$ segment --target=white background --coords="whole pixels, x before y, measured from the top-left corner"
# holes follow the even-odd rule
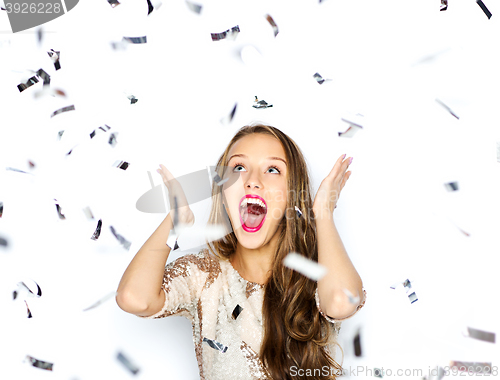
[[[128,263],[166,215],[141,213],[134,207],[138,198],[152,187],[147,172],[151,172],[155,186],[161,182],[155,168],[162,162],[176,177],[214,165],[232,136],[242,126],[258,120],[280,128],[297,142],[307,158],[315,192],[341,153],[354,157],[351,174],[334,217],[348,252],[362,278],[369,297],[363,310],[341,326],[340,343],[344,350],[344,368],[359,370],[352,378],[373,377],[360,370],[379,368],[395,371],[444,367],[452,360],[499,363],[498,345],[464,337],[467,326],[499,333],[497,290],[500,216],[500,170],[496,144],[500,139],[500,53],[500,4],[494,0],[484,1],[494,17],[489,20],[474,0],[451,0],[447,11],[439,12],[439,0],[325,0],[322,4],[312,1],[202,1],[202,15],[193,14],[182,0],[165,1],[147,17],[147,2],[127,0],[113,9],[105,0],[84,0],[65,15],[42,26],[43,38],[39,44],[35,28],[12,35],[6,12],[0,12],[0,201],[4,203],[0,234],[10,245],[0,249],[0,377],[11,379],[198,379],[189,321],[181,318],[142,320],[119,309],[113,297],[93,310],[81,311],[115,290]],[[47,96],[35,99],[34,94],[42,89],[41,82],[20,93],[16,86],[42,67],[51,77],[51,88],[64,90],[67,98]],[[18,281],[36,281],[43,291],[42,298],[25,298],[34,317],[27,319],[23,297],[11,300]],[[359,114],[364,128],[351,138],[338,137],[349,126],[340,119]],[[115,50],[111,44],[123,38],[146,36],[148,43]],[[402,287],[394,290],[389,286],[409,278],[419,300],[411,304]],[[212,41],[209,33],[219,33],[236,25],[241,29],[235,40]],[[115,359],[120,350],[141,369],[135,377]],[[54,364],[52,372],[31,367],[22,360],[28,355]],[[209,201],[193,205],[198,225],[206,222]],[[133,244],[127,252],[111,234],[110,226]],[[61,51],[61,69],[56,71],[46,51]],[[363,356],[354,357],[353,336],[360,330]],[[252,109],[254,95],[274,105],[267,109]],[[73,104],[76,110],[50,118],[52,111]],[[90,239],[100,218],[103,222],[101,237],[96,242]],[[238,108],[231,124],[220,123],[237,102]],[[280,29],[276,38],[264,15],[270,14]],[[112,128],[89,139],[90,132],[106,124]],[[317,72],[331,80],[320,86],[312,77]],[[448,192],[443,183],[458,181],[459,191]],[[126,171],[112,167],[115,160],[131,163]],[[115,148],[107,144],[110,132],[118,133]],[[90,207],[96,219],[88,221],[81,210]],[[458,120],[436,102],[436,97],[453,110]],[[58,219],[54,198],[67,219]],[[126,96],[132,95],[139,100],[132,106]],[[172,253],[169,262],[185,252]],[[10,171],[9,166],[29,173]],[[30,170],[28,159],[37,165]]]

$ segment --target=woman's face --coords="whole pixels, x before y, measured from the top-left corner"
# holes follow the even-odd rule
[[[279,140],[269,135],[255,133],[239,139],[230,149],[227,172],[226,176],[240,176],[234,181],[228,181],[231,185],[223,187],[223,201],[232,224],[234,232],[240,244],[249,249],[254,249],[268,243],[275,234],[286,210],[287,198],[287,168],[284,150]]]

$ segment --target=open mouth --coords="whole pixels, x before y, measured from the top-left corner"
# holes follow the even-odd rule
[[[262,226],[266,216],[267,212],[267,206],[264,200],[260,197],[256,195],[247,195],[242,198],[240,205],[240,218],[242,225],[243,229],[248,232],[257,232]]]

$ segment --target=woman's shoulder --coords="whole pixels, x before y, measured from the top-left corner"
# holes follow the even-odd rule
[[[213,275],[217,275],[221,273],[221,259],[212,254],[208,249],[204,248],[197,253],[192,253],[181,256],[168,264],[166,268],[181,268],[185,270],[189,268],[203,272],[207,272]]]

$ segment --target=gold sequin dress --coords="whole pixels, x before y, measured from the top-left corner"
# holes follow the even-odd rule
[[[166,297],[164,307],[154,315],[140,318],[155,319],[174,315],[187,317],[192,323],[194,344],[201,380],[221,380],[225,379],[244,380],[271,380],[258,354],[263,336],[262,310],[264,291],[263,285],[243,279],[228,260],[223,260],[211,255],[207,249],[203,249],[197,254],[190,254],[180,257],[166,266],[162,286]],[[326,316],[319,307],[319,298],[316,290],[316,301],[319,312],[328,320],[335,325],[335,336],[340,328],[340,320],[334,320]],[[364,305],[363,301],[351,316]]]

